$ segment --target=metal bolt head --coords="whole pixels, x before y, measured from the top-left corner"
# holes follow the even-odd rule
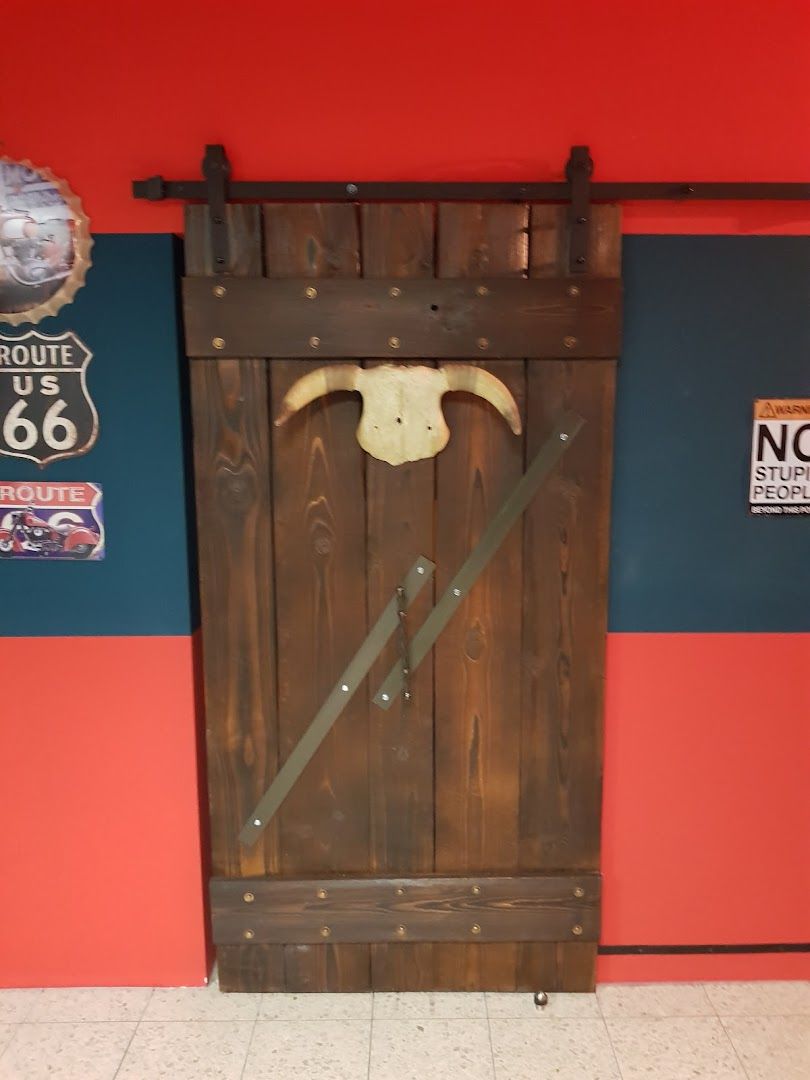
[[[406,935],[406,927],[403,925],[398,925],[396,928],[396,934],[401,937]]]
[[[305,296],[310,299],[316,298],[318,294],[318,290],[313,286],[308,286],[305,290]]]
[[[255,932],[251,929],[247,929],[243,931],[243,938],[247,940],[252,940],[255,936]]]
[[[318,898],[322,900],[327,898],[328,894],[327,890],[323,888],[319,888],[316,894]]]
[[[224,349],[225,345],[225,340],[221,337],[214,337],[212,340],[212,344],[215,349],[220,350]]]
[[[472,894],[478,896],[481,892],[481,888],[477,885],[473,885],[471,889]]]
[[[477,339],[477,344],[478,348],[482,350],[486,350],[489,346],[489,341],[486,337],[482,337]]]
[[[381,694],[381,699],[384,701],[388,701],[391,699],[390,698],[389,694],[385,693]]]
[[[358,191],[357,185],[353,183],[346,184],[346,190],[347,194],[352,195],[357,195]]]
[[[227,291],[226,287],[222,285],[217,285],[213,287],[213,295],[217,298],[222,298],[226,295]]]
[[[320,346],[320,338],[316,336],[309,337],[309,344],[311,348],[316,349]]]
[[[420,565],[420,566],[417,567],[417,573],[421,575],[424,575],[425,571],[424,567]]]
[[[479,296],[484,296],[488,295],[489,291],[488,287],[484,285],[479,285],[476,289],[476,294]]]
[[[576,297],[580,295],[581,291],[579,286],[574,285],[570,285],[567,289],[567,294],[572,297]]]
[[[476,923],[472,925],[471,930],[472,935],[478,935],[481,933],[481,929],[480,925]]]
[[[569,435],[564,432],[559,434],[560,441],[566,442],[569,438]]]
[[[243,899],[245,903],[251,903],[255,901],[255,897],[254,893],[248,891],[243,894]]]
[[[576,886],[573,891],[573,895],[577,898],[582,898],[585,894],[585,889],[581,886]]]
[[[571,349],[575,347],[577,343],[577,337],[568,335],[563,338],[563,344],[566,349]]]
[[[331,935],[331,929],[327,926],[323,926],[320,930],[320,936],[326,938]]]
[[[394,286],[389,289],[389,296],[393,298],[398,298],[401,294],[401,288]]]
[[[578,924],[572,927],[572,933],[576,936],[581,936],[583,932],[583,929],[581,925]]]
[[[262,822],[260,818],[255,818],[253,821],[253,825],[257,827],[261,826]]]
[[[345,693],[349,692],[349,686],[345,683],[341,685],[341,691]]]
[[[452,591],[454,596],[459,597],[460,597],[461,593],[460,589],[456,587]]]
[[[395,890],[395,895],[399,896],[403,896],[405,892],[404,888],[402,887],[397,887]]]
[[[388,343],[389,347],[393,349],[398,349],[401,343],[398,337],[393,336],[388,338]]]

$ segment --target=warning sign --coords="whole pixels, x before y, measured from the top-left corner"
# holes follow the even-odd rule
[[[802,399],[757,399],[754,403],[749,500],[751,514],[780,515],[795,515],[810,514],[810,398]]]

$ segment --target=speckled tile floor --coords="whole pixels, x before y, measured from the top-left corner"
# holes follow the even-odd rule
[[[221,995],[215,984],[205,989],[94,989],[0,990],[0,1080],[318,1080],[648,1080],[810,1080],[810,982],[605,985],[594,995],[551,995],[546,1009],[538,1010],[529,994]]]

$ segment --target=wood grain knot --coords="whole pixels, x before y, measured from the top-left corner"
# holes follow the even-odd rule
[[[478,661],[481,657],[485,650],[486,644],[486,637],[480,623],[477,622],[468,628],[464,641],[464,650],[466,657],[473,661]]]
[[[325,556],[331,553],[333,544],[331,538],[325,535],[321,535],[314,538],[313,547],[316,554],[321,556]]]
[[[223,500],[230,508],[243,510],[249,507],[254,502],[255,486],[248,477],[242,474],[230,474],[224,479],[223,490]]]

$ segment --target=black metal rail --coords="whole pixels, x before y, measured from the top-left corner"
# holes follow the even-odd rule
[[[231,181],[231,168],[222,144],[207,145],[202,165],[203,179],[172,181],[159,176],[133,181],[133,197],[156,201],[175,199],[208,203],[215,274],[225,274],[229,259],[229,241],[225,207],[227,202],[274,201],[410,201],[443,202],[451,201],[560,202],[569,203],[569,274],[587,274],[591,202],[619,202],[645,200],[682,201],[721,200],[810,200],[810,183],[793,183],[591,182],[594,165],[587,146],[573,146],[565,170],[566,181],[516,183],[512,182],[408,182],[386,181],[350,182],[328,181]]]
[[[583,171],[588,182],[591,174],[581,166],[588,147],[574,147],[566,169],[569,180],[542,182],[432,182],[369,181],[365,182],[317,181],[231,181],[223,147],[216,145],[207,148],[204,170],[207,179],[185,180],[166,180],[160,175],[132,182],[134,198],[156,201],[171,199],[208,202],[211,194],[229,201],[533,201],[572,202],[572,189],[581,184]],[[787,200],[810,201],[810,183],[754,182],[679,182],[589,182],[586,189],[591,201],[622,201]]]

